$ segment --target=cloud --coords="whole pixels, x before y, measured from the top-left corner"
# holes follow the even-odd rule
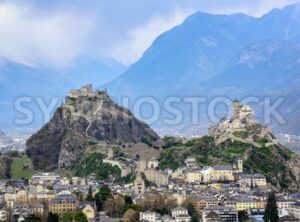
[[[33,66],[42,65],[59,67],[68,65],[78,56],[84,54],[112,57],[128,65],[139,59],[143,53],[160,34],[181,23],[188,16],[197,11],[215,13],[230,14],[236,12],[242,12],[256,16],[260,16],[275,7],[280,7],[300,1],[300,0],[221,0],[217,1],[211,0],[139,0],[131,0],[129,5],[128,1],[118,0],[101,1],[95,0],[53,0],[49,1],[31,0],[0,0],[0,56]]]
[[[95,28],[92,16],[83,16],[75,11],[69,10],[58,11],[50,14],[40,9],[31,6],[12,3],[4,2],[0,4],[0,56],[25,64],[33,66],[41,65],[60,66],[65,66],[77,56],[85,51],[87,43]]]
[[[126,35],[122,37],[122,41],[117,44],[112,48],[110,56],[111,56],[124,63],[125,64],[130,64],[134,62],[139,58],[140,58],[146,49],[151,46],[152,43],[158,35],[182,23],[186,17],[191,13],[187,11],[184,12],[179,10],[177,10],[165,16],[154,16],[148,20],[145,24],[139,25],[129,30]]]

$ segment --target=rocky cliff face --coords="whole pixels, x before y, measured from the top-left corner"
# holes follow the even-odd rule
[[[105,142],[110,146],[122,146],[130,144],[134,144],[140,142],[151,142],[157,140],[159,137],[149,126],[135,118],[128,110],[119,106],[109,98],[105,92],[97,92],[97,96],[88,96],[66,97],[65,102],[61,107],[57,109],[52,119],[26,142],[27,154],[32,160],[34,167],[38,169],[51,169],[59,167],[65,167],[69,168],[73,166],[79,158],[81,154],[85,152],[88,148],[92,146],[97,148],[97,144]]]

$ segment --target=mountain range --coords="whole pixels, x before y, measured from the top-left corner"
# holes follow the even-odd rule
[[[92,83],[100,89],[106,88],[111,96],[118,102],[124,97],[130,97],[129,109],[133,110],[134,101],[139,98],[145,96],[153,97],[161,103],[170,96],[178,96],[182,98],[189,96],[201,96],[210,100],[218,96],[225,96],[231,99],[237,98],[241,100],[249,96],[257,96],[261,101],[257,104],[251,104],[255,109],[258,117],[262,120],[263,112],[263,98],[268,97],[274,100],[279,97],[284,97],[284,101],[280,106],[280,110],[285,119],[285,124],[279,124],[273,120],[270,124],[276,133],[280,132],[299,135],[300,131],[300,121],[299,117],[300,107],[299,97],[300,93],[300,54],[299,50],[300,4],[294,4],[281,9],[274,9],[268,13],[258,18],[241,13],[226,15],[211,14],[198,12],[188,17],[183,23],[160,35],[137,62],[128,68],[112,59],[102,58],[95,58],[84,55],[80,56],[67,67],[59,70],[47,67],[33,67],[15,62],[4,58],[0,58],[0,118],[2,129],[19,127],[12,122],[16,117],[25,118],[22,114],[18,113],[13,106],[14,101],[19,97],[24,95],[33,98],[39,96],[43,97],[47,103],[52,96],[59,96],[62,102],[63,98],[70,89],[78,87],[87,83]],[[173,132],[192,134],[196,132],[205,130],[211,123],[207,116],[207,109],[200,110],[201,122],[195,125],[190,124],[190,105],[178,104],[186,119],[178,126],[166,126],[161,119],[171,117],[168,112],[163,111],[160,119],[152,125],[155,129],[162,130],[169,129]],[[39,108],[34,100],[24,104],[34,110],[35,118],[27,127],[40,127],[44,121]],[[219,117],[226,114],[226,110],[218,107]],[[147,116],[151,110],[145,108],[142,116]]]
[[[299,31],[300,23],[300,4],[286,6],[282,9],[275,9],[258,18],[239,13],[230,15],[217,15],[198,12],[190,16],[180,25],[160,35],[146,51],[143,56],[124,73],[115,80],[98,88],[106,88],[113,97],[119,100],[124,97],[130,97],[132,105],[136,99],[145,96],[153,97],[162,103],[167,98],[171,96],[179,96],[183,98],[187,96],[203,96],[210,99],[220,96],[225,96],[232,99],[236,98],[242,99],[248,96],[257,96],[261,103],[254,105],[258,116],[262,117],[263,98],[268,97],[273,101],[280,96],[284,96],[284,101],[280,108],[285,119],[285,124],[280,124],[273,120],[271,124],[275,131],[296,134],[300,133],[300,121],[299,117],[300,105],[298,97],[300,90],[300,49],[299,45],[300,41]],[[206,112],[202,111],[201,115],[205,117],[203,122],[198,125],[202,127],[210,124]],[[160,120],[169,113],[164,113],[159,121],[153,125],[156,129],[165,127]],[[190,112],[182,105],[184,116],[191,116]],[[190,125],[190,122],[183,122],[182,125]],[[220,110],[221,115],[226,111]],[[150,111],[146,109],[146,114]]]

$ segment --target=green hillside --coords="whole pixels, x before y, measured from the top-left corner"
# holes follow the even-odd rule
[[[186,143],[178,143],[178,141],[173,145],[163,151],[160,157],[160,167],[163,169],[168,168],[175,169],[184,165],[184,161],[186,157],[191,156],[195,157],[199,165],[233,164],[238,157],[242,157],[244,160],[244,171],[250,173],[260,173],[266,176],[267,180],[277,188],[295,190],[299,190],[299,181],[296,172],[293,167],[293,159],[299,159],[298,156],[283,146],[275,145],[267,147],[263,145],[261,148],[256,147],[252,144],[244,143],[232,140],[228,140],[218,145],[215,145],[214,138],[205,135],[204,137],[191,140]]]

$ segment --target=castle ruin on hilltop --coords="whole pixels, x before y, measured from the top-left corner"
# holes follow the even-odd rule
[[[272,133],[272,131],[269,127],[263,126],[257,123],[256,123],[253,109],[249,105],[241,104],[236,98],[233,102],[233,113],[231,119],[222,118],[218,124],[210,127],[209,126],[208,133],[216,139],[217,144],[221,143],[229,139],[233,139],[238,140],[243,142],[252,143],[258,146],[261,146],[258,142],[263,140],[267,141],[267,145],[276,144],[277,142],[275,137]]]
[[[68,95],[68,97],[72,98],[85,97],[96,97],[100,94],[104,94],[107,95],[107,93],[106,89],[103,91],[97,91],[99,90],[93,91],[92,86],[92,84],[88,84],[84,86],[83,86],[79,89],[71,90]]]
[[[238,100],[234,100],[233,103],[233,115],[231,119],[227,120],[226,118],[222,118],[219,124],[219,128],[225,130],[232,130],[230,131],[238,130],[242,130],[247,128],[256,124],[255,121],[254,112],[252,108],[248,105],[244,105],[239,102]]]

